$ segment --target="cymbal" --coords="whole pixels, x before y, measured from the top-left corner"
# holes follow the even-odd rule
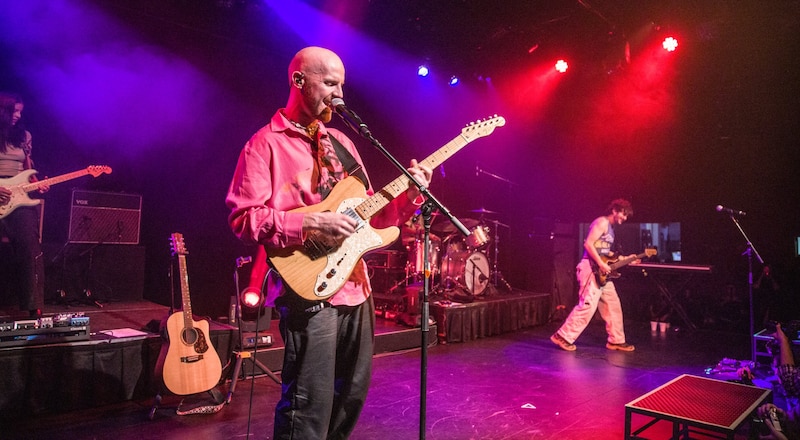
[[[468,212],[483,214],[497,214],[497,212],[493,211],[487,210],[484,208],[479,208]]]
[[[443,235],[451,234],[452,233],[457,232],[457,229],[453,223],[449,221],[442,221],[434,225],[430,228],[437,233]],[[479,220],[468,218],[459,219],[464,226],[468,229],[472,229],[480,224]]]

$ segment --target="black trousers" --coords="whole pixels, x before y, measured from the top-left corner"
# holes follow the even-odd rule
[[[280,331],[285,344],[285,352],[282,372],[282,394],[275,410],[274,439],[346,439],[355,427],[366,399],[370,382],[374,339],[375,314],[373,301],[371,297],[363,304],[352,307],[327,305],[319,311],[307,311],[317,303],[306,301],[294,294],[287,294],[276,300],[276,308],[280,314]]]
[[[39,239],[39,207],[23,206],[17,208],[0,221],[9,237],[17,284],[11,283],[16,286],[17,295],[20,309],[25,311],[43,308],[44,300],[44,273],[43,256]]]

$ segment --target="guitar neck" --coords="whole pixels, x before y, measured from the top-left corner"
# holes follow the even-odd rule
[[[624,258],[619,259],[618,261],[610,265],[610,268],[613,270],[626,266],[634,261],[645,257],[648,254],[645,252],[639,254],[635,256]]]
[[[188,273],[186,265],[186,256],[182,254],[177,256],[178,260],[179,271],[182,299],[182,307],[184,324],[184,328],[192,329],[193,325],[193,322],[188,280]]]
[[[22,190],[27,193],[33,191],[38,190],[43,187],[50,186],[80,177],[84,176],[90,173],[88,169],[81,170],[46,179],[31,183],[23,185],[21,185]]]
[[[376,193],[360,204],[355,208],[359,215],[364,219],[370,218],[382,209],[395,198],[407,190],[411,184],[406,176],[402,175],[391,182]],[[420,162],[421,165],[424,165],[432,169],[441,164],[452,156],[469,143],[473,139],[467,138],[463,133],[440,148],[435,152]]]

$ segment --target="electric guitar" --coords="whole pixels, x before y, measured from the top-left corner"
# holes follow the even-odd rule
[[[95,177],[97,177],[102,174],[110,174],[113,170],[107,166],[90,166],[85,169],[34,182],[30,182],[30,177],[38,171],[31,169],[20,172],[18,175],[7,179],[0,179],[0,186],[10,190],[11,194],[9,201],[5,204],[0,206],[0,219],[7,216],[19,206],[33,206],[39,203],[39,201],[30,199],[27,194],[28,193],[42,188],[90,174]]]
[[[221,362],[216,350],[208,339],[209,331],[209,325],[207,321],[194,321],[191,308],[186,261],[187,252],[183,240],[182,233],[173,233],[170,238],[173,255],[177,256],[178,261],[182,300],[182,311],[174,313],[168,318],[166,326],[169,344],[163,363],[163,378],[165,386],[172,392],[178,395],[188,395],[208,391],[217,385],[220,380],[222,372]]]
[[[592,262],[592,266],[598,286],[602,287],[607,283],[608,279],[615,279],[620,277],[622,275],[616,270],[642,258],[649,257],[657,255],[657,248],[647,248],[644,252],[634,256],[621,258],[613,256],[601,256],[601,259],[611,268],[611,272],[605,275],[601,274],[596,263]]]
[[[315,205],[295,209],[290,212],[317,212],[334,211],[350,216],[358,221],[356,232],[339,245],[329,242],[320,234],[309,234],[303,245],[268,250],[270,263],[292,290],[307,300],[323,300],[335,294],[346,282],[363,255],[368,251],[390,245],[399,235],[399,227],[392,226],[382,229],[375,229],[370,226],[369,220],[395,198],[409,188],[410,184],[406,176],[402,175],[368,198],[364,186],[357,178],[350,176],[338,182],[325,200]],[[434,168],[472,141],[491,134],[496,127],[505,125],[504,117],[495,116],[490,119],[473,123],[462,129],[462,133],[419,163]]]

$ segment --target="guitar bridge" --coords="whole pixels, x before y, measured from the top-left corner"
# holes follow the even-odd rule
[[[194,355],[190,356],[185,356],[180,358],[181,363],[192,363],[197,362],[203,360],[203,355]]]

